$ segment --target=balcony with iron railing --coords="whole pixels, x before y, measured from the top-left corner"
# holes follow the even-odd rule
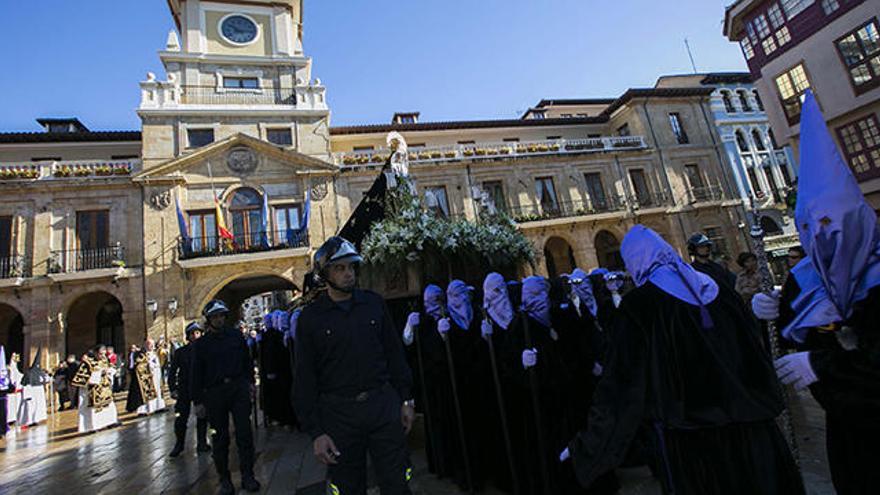
[[[703,202],[711,202],[722,201],[724,198],[724,192],[720,185],[713,185],[711,186],[707,186],[691,188],[687,191],[687,200],[689,204],[693,204]]]
[[[123,160],[86,160],[50,161],[11,163],[0,163],[0,183],[24,183],[36,181],[47,181],[68,180],[88,178],[108,178],[129,177],[140,163],[138,159],[125,159]]]
[[[620,198],[607,198],[603,202],[577,201],[557,201],[550,204],[530,204],[511,206],[507,206],[506,211],[516,223],[523,223],[547,220],[625,211],[626,203]]]
[[[219,235],[194,237],[178,237],[178,260],[188,260],[209,257],[224,256],[267,252],[305,247],[309,246],[308,231],[296,229],[282,230],[253,232],[246,235],[233,235],[232,239],[226,238]]]
[[[0,279],[21,278],[26,278],[31,276],[31,268],[26,257],[22,255],[10,255],[6,256],[0,257]]]
[[[200,104],[213,105],[297,105],[296,88],[290,87],[239,88],[227,88],[212,86],[180,85],[180,103],[186,105]]]
[[[53,250],[49,259],[47,270],[49,274],[56,274],[80,272],[94,270],[117,268],[125,268],[124,247],[119,243],[114,244],[116,245],[97,248],[91,248],[64,250]]]
[[[616,136],[611,137],[580,139],[566,139],[520,142],[491,142],[414,148],[409,150],[408,156],[410,163],[431,163],[475,159],[491,159],[550,155],[596,153],[647,149],[647,144],[642,136]],[[381,165],[389,158],[388,150],[359,150],[333,153],[335,163],[343,167],[354,168],[372,165]]]

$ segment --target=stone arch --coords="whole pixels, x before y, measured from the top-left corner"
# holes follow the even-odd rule
[[[24,357],[24,319],[22,314],[16,307],[8,303],[4,302],[0,304],[0,344],[4,345],[6,362],[8,363],[10,357],[13,352],[18,354]]]
[[[100,344],[114,347],[117,352],[121,352],[126,348],[125,327],[123,316],[124,310],[122,301],[114,295],[105,291],[93,291],[81,294],[70,302],[64,314],[64,330],[65,354],[72,354],[79,356],[95,346]]]
[[[594,244],[596,251],[598,260],[600,267],[606,268],[610,270],[624,270],[624,264],[620,252],[620,242],[616,236],[607,230],[603,230],[598,231],[595,237]]]
[[[760,223],[761,227],[766,235],[770,236],[783,234],[784,232],[781,226],[772,218],[768,216],[764,215],[760,217]]]
[[[284,275],[267,271],[256,271],[242,274],[235,274],[213,284],[203,297],[194,299],[200,302],[194,310],[195,315],[200,315],[202,309],[211,299],[222,299],[229,307],[236,315],[239,308],[246,299],[255,295],[270,292],[278,292],[300,290],[299,286],[293,281]]]
[[[572,271],[576,265],[573,248],[567,240],[558,236],[552,236],[545,242],[544,249],[544,255],[548,276],[552,278]]]

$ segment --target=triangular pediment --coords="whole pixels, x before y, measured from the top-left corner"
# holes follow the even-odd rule
[[[333,164],[292,150],[288,150],[267,142],[244,134],[239,133],[224,139],[207,145],[191,153],[164,162],[138,173],[133,179],[137,182],[144,182],[161,178],[179,177],[191,174],[203,175],[207,173],[208,164],[212,164],[214,168],[211,172],[214,176],[284,173],[296,173],[314,175],[326,175],[338,172],[338,168]]]

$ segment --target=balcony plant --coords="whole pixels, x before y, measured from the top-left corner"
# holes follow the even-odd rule
[[[92,174],[92,170],[87,166],[79,165],[74,168],[73,173],[75,176],[82,177],[88,176]]]
[[[94,170],[96,175],[101,176],[108,176],[113,174],[113,169],[109,165],[105,164],[101,164],[96,166]]]
[[[469,157],[474,156],[475,152],[476,151],[472,148],[464,148],[462,152],[464,156],[468,156]]]
[[[344,156],[343,159],[343,163],[346,165],[352,165],[356,164],[356,160],[355,157],[351,156]]]
[[[451,159],[456,157],[456,152],[453,150],[448,150],[444,152],[444,158]]]
[[[68,165],[64,165],[57,167],[53,172],[54,177],[70,177],[72,174],[72,170]]]
[[[116,175],[127,175],[131,173],[131,165],[128,163],[119,163],[114,165],[112,169],[112,173]]]

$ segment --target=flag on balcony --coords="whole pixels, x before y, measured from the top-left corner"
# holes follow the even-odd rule
[[[175,197],[176,212],[182,245],[184,254],[189,254],[192,249],[192,241],[189,235],[189,229],[187,221],[181,209],[180,205],[179,198]]]
[[[225,239],[230,242],[234,243],[234,238],[232,234],[228,229],[226,225],[225,220],[218,201],[217,201],[215,197],[215,213],[217,224],[218,231],[220,238]]]
[[[296,239],[298,241],[304,240],[308,234],[308,231],[310,219],[310,191],[311,190],[307,189],[305,195],[302,220],[301,224],[297,232]]]
[[[261,237],[261,242],[264,247],[267,248],[271,246],[271,240],[269,232],[269,217],[270,213],[268,202],[268,194],[264,191],[263,197],[262,210],[262,223],[261,228],[262,232]]]

